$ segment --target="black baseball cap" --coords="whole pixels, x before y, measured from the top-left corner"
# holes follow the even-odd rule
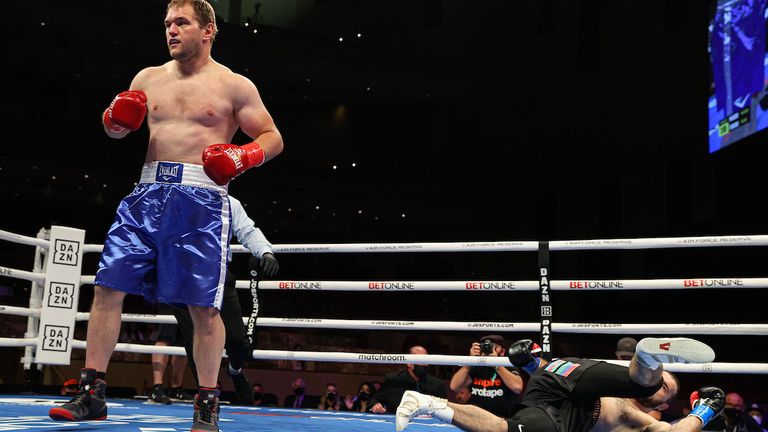
[[[488,335],[480,338],[480,343],[482,343],[486,340],[490,340],[493,343],[502,347],[506,349],[505,344],[504,338],[502,336],[498,335]]]

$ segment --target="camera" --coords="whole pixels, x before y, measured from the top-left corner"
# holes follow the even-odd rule
[[[480,345],[481,354],[488,355],[492,353],[493,351],[493,343],[488,339],[484,340]]]

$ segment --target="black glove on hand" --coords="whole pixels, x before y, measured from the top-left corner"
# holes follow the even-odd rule
[[[538,368],[540,361],[540,354],[542,350],[538,344],[529,339],[524,339],[515,342],[508,348],[508,357],[511,363],[516,367],[522,369],[531,374]]]
[[[279,272],[279,263],[273,253],[265,252],[260,259],[255,256],[251,256],[249,260],[249,267],[251,271],[251,275],[254,276],[254,271],[261,275],[263,277],[273,277]]]
[[[725,396],[724,391],[716,387],[703,387],[691,394],[690,399],[692,411],[689,415],[697,417],[701,420],[704,426],[710,421],[719,415],[723,411],[725,404]]]
[[[267,277],[273,277],[278,274],[279,268],[279,263],[275,256],[272,253],[268,252],[262,255],[261,262],[261,270],[263,275]]]

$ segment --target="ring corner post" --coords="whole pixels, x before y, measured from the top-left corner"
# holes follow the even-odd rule
[[[540,322],[542,358],[550,362],[552,358],[551,344],[552,346],[552,311],[550,281],[551,281],[550,256],[549,242],[544,241],[539,242],[538,255],[538,276],[540,299]]]
[[[85,230],[52,225],[50,233],[50,244],[46,264],[46,277],[43,292],[35,361],[39,364],[70,364],[79,295],[79,288],[81,280],[83,251]]]

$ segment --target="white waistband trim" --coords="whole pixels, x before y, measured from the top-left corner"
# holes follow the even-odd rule
[[[223,186],[218,185],[205,174],[202,165],[165,161],[155,161],[144,164],[141,172],[140,183],[151,183],[180,184],[227,192],[227,185]]]

